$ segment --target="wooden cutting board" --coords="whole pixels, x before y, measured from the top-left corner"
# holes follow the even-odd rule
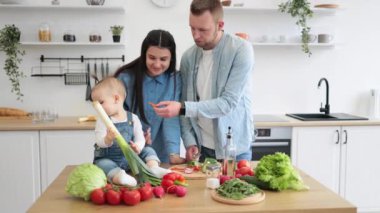
[[[264,200],[265,198],[265,193],[262,191],[251,196],[244,198],[241,200],[235,200],[227,198],[221,196],[214,190],[212,190],[211,193],[211,197],[215,200],[219,202],[234,205],[245,205],[258,203]]]
[[[188,174],[182,171],[188,166],[185,164],[181,164],[179,165],[172,166],[168,169],[170,169],[174,172],[176,172],[184,176],[186,179],[191,180],[198,180],[205,179],[207,178],[206,174],[201,171],[196,171],[189,174]],[[178,169],[183,169],[179,171]]]

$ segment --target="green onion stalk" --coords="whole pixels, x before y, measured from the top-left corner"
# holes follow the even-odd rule
[[[122,151],[127,161],[132,173],[138,181],[140,183],[149,182],[153,186],[157,186],[161,184],[161,179],[154,175],[144,161],[139,157],[125,140],[124,138],[117,129],[108,116],[98,101],[94,101],[93,104],[94,107],[107,128],[111,128],[111,129],[116,135],[116,141],[118,145]]]

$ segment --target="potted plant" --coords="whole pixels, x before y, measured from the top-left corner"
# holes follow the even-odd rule
[[[302,30],[301,29],[302,50],[310,57],[312,53],[310,51],[308,43],[309,43],[311,39],[309,33],[311,28],[307,26],[307,20],[313,16],[313,12],[310,8],[310,2],[307,0],[287,0],[287,1],[280,4],[279,3],[279,8],[280,12],[284,12],[288,13],[293,17],[297,18],[296,25],[298,25]]]
[[[113,41],[116,43],[120,42],[120,40],[121,34],[124,28],[123,26],[117,25],[113,25],[115,26],[111,26],[110,29],[112,33],[113,37]]]
[[[24,73],[18,68],[22,60],[21,56],[23,56],[26,52],[20,49],[20,38],[21,32],[17,26],[13,25],[5,25],[5,27],[0,30],[0,51],[4,51],[6,55],[4,67],[6,74],[11,82],[12,86],[11,92],[16,94],[18,100],[22,100],[22,95],[20,87],[20,78],[25,77]]]

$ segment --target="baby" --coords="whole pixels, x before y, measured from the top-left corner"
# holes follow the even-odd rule
[[[131,147],[147,165],[155,175],[161,178],[164,175],[172,171],[170,170],[159,167],[160,161],[153,147],[145,146],[145,139],[141,123],[138,117],[130,112],[125,110],[123,106],[126,96],[126,90],[122,82],[113,77],[107,77],[94,86],[91,93],[91,100],[99,102],[118,130]],[[98,120],[95,129],[96,140],[94,156],[94,164],[101,168],[105,173],[109,181],[121,185],[136,186],[137,184],[136,179],[126,173],[129,169],[127,161],[118,145],[115,141],[115,133],[106,127],[103,122]]]

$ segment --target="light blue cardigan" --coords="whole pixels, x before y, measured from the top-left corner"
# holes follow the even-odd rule
[[[248,42],[235,36],[223,32],[223,36],[213,51],[212,85],[211,90],[212,100],[197,101],[196,82],[199,63],[203,50],[195,45],[188,49],[183,55],[181,61],[180,69],[182,77],[182,99],[185,103],[186,109],[186,115],[181,117],[181,135],[186,147],[193,145],[201,146],[201,137],[200,130],[197,123],[197,117],[204,117],[213,119],[214,136],[216,157],[219,159],[223,159],[223,148],[226,142],[226,134],[229,126],[231,126],[233,131],[233,139],[237,147],[237,155],[249,151],[251,144],[254,139],[254,131],[252,102],[250,94],[252,89],[251,86],[254,61],[253,46]]]

